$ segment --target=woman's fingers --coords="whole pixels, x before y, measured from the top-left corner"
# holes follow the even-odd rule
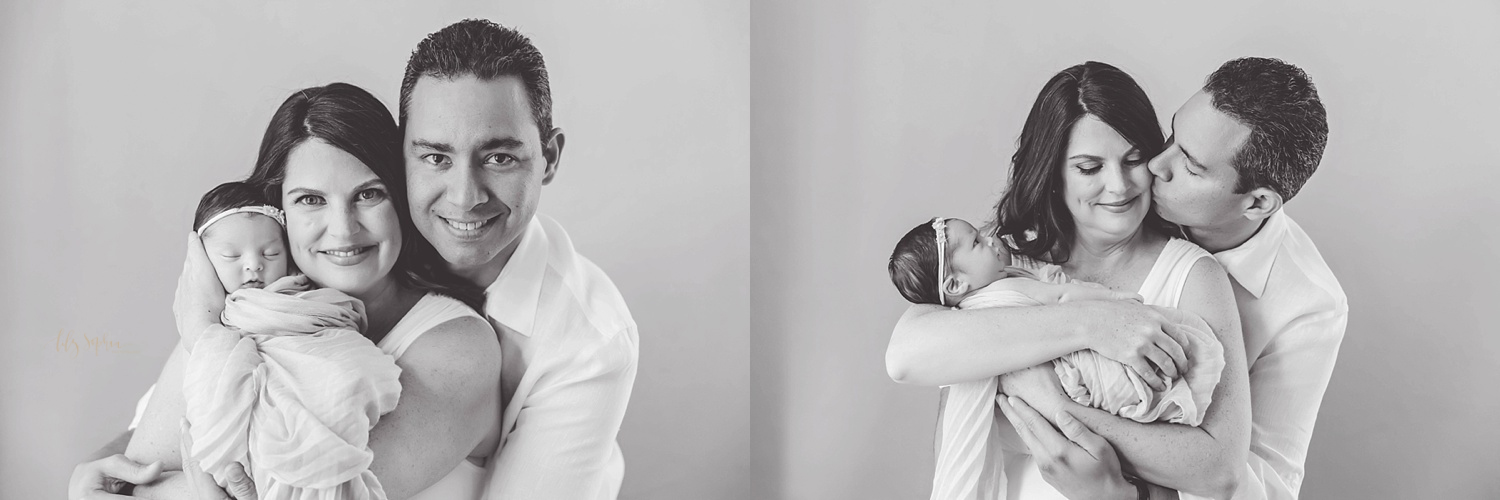
[[[1175,364],[1169,355],[1158,345],[1152,344],[1146,349],[1145,356],[1158,368],[1165,379],[1177,378],[1178,371]]]
[[[1149,358],[1149,354],[1144,357],[1136,357],[1126,364],[1138,374],[1144,382],[1157,391],[1162,391],[1166,389],[1166,385],[1164,381],[1156,372],[1149,361],[1154,361]]]

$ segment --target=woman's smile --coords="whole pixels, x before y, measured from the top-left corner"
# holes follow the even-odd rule
[[[317,253],[333,264],[343,266],[350,266],[359,264],[372,255],[376,245],[366,245],[362,246],[346,246],[316,251]]]
[[[1095,204],[1106,211],[1116,213],[1125,213],[1134,208],[1135,202],[1140,199],[1140,194],[1117,202],[1107,203],[1100,202]]]

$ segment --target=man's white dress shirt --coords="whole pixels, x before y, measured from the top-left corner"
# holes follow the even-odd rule
[[[513,256],[487,292],[485,314],[500,336],[502,352],[502,399],[506,402],[499,451],[487,464],[492,477],[486,497],[493,500],[528,499],[616,499],[623,477],[624,463],[616,437],[630,396],[637,368],[638,350],[637,328],[617,288],[597,266],[576,252],[564,229],[553,220],[539,214],[530,221]]]
[[[1283,210],[1271,215],[1255,235],[1238,247],[1213,254],[1231,276],[1242,325],[1249,371],[1252,418],[1252,434],[1248,461],[1239,472],[1239,486],[1233,499],[1296,499],[1303,479],[1304,464],[1321,401],[1329,381],[1348,320],[1348,301],[1338,282],[1309,237]]]

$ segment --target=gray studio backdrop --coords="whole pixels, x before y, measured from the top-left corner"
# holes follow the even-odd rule
[[[137,398],[153,382],[175,339],[170,305],[195,204],[208,187],[249,174],[264,128],[278,104],[295,89],[342,80],[368,89],[394,110],[406,57],[424,35],[465,17],[486,17],[529,34],[548,60],[557,122],[569,136],[558,178],[544,190],[541,210],[568,228],[579,250],[611,274],[640,327],[640,361],[634,394],[619,437],[628,465],[621,498],[735,498],[748,488],[748,289],[749,48],[747,4],[657,0],[599,2],[424,2],[398,7],[395,2],[5,2],[0,8],[0,244],[0,328],[7,343],[0,354],[0,498],[61,498],[74,463],[125,428]],[[58,349],[59,336],[86,344],[82,353]],[[112,342],[98,351],[85,348],[89,338]]]
[[[1500,461],[1500,393],[1490,385],[1500,377],[1500,340],[1491,311],[1500,298],[1495,286],[1500,210],[1494,201],[1497,182],[1495,81],[1499,81],[1500,5],[1490,1],[1414,3],[1320,2],[1246,2],[1210,7],[1191,1],[1151,8],[1131,3],[1027,2],[1019,11],[1009,2],[805,2],[773,0],[752,4],[752,257],[753,470],[759,498],[925,498],[930,487],[937,389],[900,386],[886,378],[883,355],[892,326],[906,306],[887,278],[884,265],[896,241],[908,228],[937,214],[983,220],[1002,189],[1017,135],[1043,82],[1065,67],[1091,59],[1113,63],[1133,75],[1151,97],[1164,123],[1222,61],[1248,55],[1280,57],[1306,68],[1318,86],[1330,116],[1331,135],[1321,169],[1286,209],[1312,236],[1349,297],[1351,318],[1307,459],[1302,498],[1500,498],[1494,464]]]

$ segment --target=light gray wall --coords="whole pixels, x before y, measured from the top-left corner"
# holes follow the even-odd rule
[[[568,132],[561,172],[544,192],[541,209],[567,227],[579,250],[607,271],[623,293],[640,327],[640,369],[620,438],[628,464],[622,498],[735,498],[748,488],[748,289],[749,44],[747,4],[655,0],[616,2],[424,2],[407,7],[384,2],[93,2],[5,2],[0,9],[0,244],[0,329],[8,345],[0,349],[0,498],[61,498],[73,464],[125,428],[136,399],[153,381],[174,340],[171,300],[194,207],[208,187],[249,174],[264,127],[280,102],[294,89],[341,80],[365,87],[394,110],[405,60],[424,35],[465,17],[486,17],[528,33],[547,59],[555,101],[555,122]],[[58,335],[104,337],[138,353],[59,353],[55,344]]]
[[[805,2],[770,0],[752,5],[752,258],[753,460],[759,498],[925,498],[930,487],[937,389],[899,386],[886,377],[882,358],[892,325],[906,306],[887,278],[884,265],[897,239],[912,226],[937,214],[982,220],[1001,191],[1019,128],[1043,83],[1058,70],[1090,59],[1113,63],[1133,75],[1153,99],[1163,123],[1220,63],[1243,55],[1278,56],[1307,69],[1318,86],[1330,116],[1331,136],[1321,169],[1287,209],[1313,237],[1349,297],[1352,317],[1309,452],[1303,498],[1494,498],[1500,491],[1492,464],[1500,462],[1500,392],[1488,386],[1500,377],[1500,336],[1485,312],[1500,300],[1497,263],[1496,136],[1500,6],[1492,2],[1239,2],[1229,7],[1183,2],[1153,7],[1121,2],[1029,2],[1019,11],[1009,2]]]

